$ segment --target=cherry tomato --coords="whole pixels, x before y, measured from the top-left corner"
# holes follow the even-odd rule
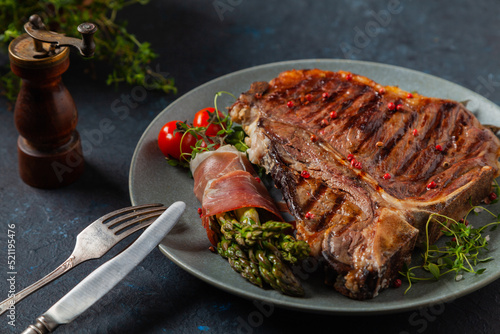
[[[191,153],[192,151],[191,146],[195,146],[197,141],[196,137],[189,133],[183,136],[183,134],[178,132],[174,133],[177,128],[176,123],[179,122],[174,120],[167,123],[163,126],[158,135],[158,145],[163,154],[167,157],[175,158],[175,159],[179,160],[182,153]],[[184,159],[188,160],[187,158]]]
[[[208,136],[216,136],[217,134],[222,128],[219,124],[210,124],[209,126],[209,121],[215,111],[215,108],[208,107],[200,110],[195,114],[193,122],[193,127],[207,127],[206,134]],[[221,119],[225,117],[220,111],[219,114]]]

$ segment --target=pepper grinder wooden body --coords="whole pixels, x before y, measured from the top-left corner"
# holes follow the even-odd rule
[[[76,129],[78,117],[76,107],[72,97],[64,85],[61,76],[69,67],[69,47],[77,49],[84,58],[93,56],[95,49],[93,34],[98,30],[94,23],[82,23],[76,28],[81,34],[81,39],[70,37],[47,30],[40,17],[36,14],[31,16],[24,26],[26,33],[13,40],[9,46],[9,55],[12,72],[22,79],[22,86],[16,102],[14,114],[15,124],[20,135],[17,142],[18,150],[19,172],[23,182],[38,188],[56,188],[73,183],[84,171],[84,161],[80,138]]]
[[[18,150],[19,172],[23,181],[29,185],[40,188],[57,188],[74,182],[82,173],[84,169],[84,161],[80,138],[76,128],[78,118],[76,106],[72,97],[62,81],[61,75],[69,68],[69,48],[63,48],[56,54],[49,57],[28,59],[21,53],[32,46],[32,40],[26,34],[25,39],[21,39],[10,44],[9,51],[12,71],[22,79],[22,86],[16,102],[14,113],[15,124],[20,135],[18,139]]]

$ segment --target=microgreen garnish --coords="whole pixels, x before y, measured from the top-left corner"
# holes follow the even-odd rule
[[[475,269],[478,264],[490,261],[492,258],[484,255],[488,250],[489,235],[483,236],[483,232],[487,230],[492,231],[496,229],[500,223],[500,215],[496,215],[482,206],[474,206],[469,211],[463,220],[457,221],[446,216],[435,213],[431,214],[426,224],[426,251],[422,254],[423,264],[411,267],[405,266],[400,273],[408,280],[409,285],[405,292],[406,294],[410,289],[414,282],[425,280],[437,280],[446,275],[451,273],[455,273],[455,280],[461,280],[464,273],[481,274],[487,269],[485,268]],[[429,245],[429,225],[432,221],[442,226],[444,235],[451,239],[443,246]],[[486,212],[494,217],[495,221],[478,228],[475,228],[468,224],[467,217],[472,211],[476,214],[482,211]],[[431,274],[429,276],[419,277],[415,273],[419,268]],[[498,184],[496,184],[496,191],[498,191]]]
[[[191,146],[192,152],[188,153],[181,150],[181,160],[171,159],[167,159],[170,165],[179,166],[188,168],[190,160],[194,159],[197,154],[202,152],[215,150],[219,147],[226,144],[232,145],[241,152],[245,152],[249,147],[244,143],[246,135],[241,126],[234,124],[229,115],[219,110],[217,102],[219,97],[225,94],[229,95],[236,100],[234,95],[225,91],[220,91],[215,94],[214,99],[214,105],[215,111],[210,116],[208,125],[196,127],[186,122],[178,122],[176,132],[183,133],[183,138],[189,134],[193,135],[198,139],[195,146]],[[215,136],[208,136],[206,132],[208,128],[211,124],[219,125],[222,129],[217,132]]]

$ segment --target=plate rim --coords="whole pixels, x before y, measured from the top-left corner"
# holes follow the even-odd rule
[[[417,300],[409,302],[403,307],[390,304],[384,308],[379,304],[374,305],[366,302],[365,307],[358,310],[327,309],[310,305],[299,305],[287,302],[281,298],[272,298],[261,296],[234,286],[229,286],[209,278],[198,270],[191,268],[168,252],[165,246],[162,242],[159,246],[160,251],[169,259],[184,270],[205,282],[229,293],[248,299],[270,302],[279,307],[300,311],[327,314],[350,315],[370,315],[399,313],[433,305],[440,303],[445,303],[467,295],[497,280],[500,276],[500,271],[468,287],[455,292],[451,292],[442,297],[427,298],[424,302]],[[154,117],[142,134],[134,150],[129,170],[129,194],[132,205],[136,204],[132,187],[136,161],[142,144],[149,132],[156,122],[172,109],[197,91],[217,82],[227,80],[228,78],[240,76],[246,73],[272,68],[300,63],[305,64],[316,64],[315,68],[319,68],[323,64],[331,64],[335,63],[384,68],[403,71],[412,75],[417,75],[424,78],[428,77],[436,82],[441,82],[449,87],[465,91],[481,102],[489,104],[500,110],[499,106],[481,95],[456,83],[431,74],[400,66],[369,61],[341,59],[317,58],[272,62],[245,68],[216,77],[186,92],[171,103]],[[373,310],[369,305],[379,307]],[[339,293],[332,289],[332,293]]]

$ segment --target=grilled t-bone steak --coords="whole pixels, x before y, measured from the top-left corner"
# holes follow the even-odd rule
[[[315,256],[323,256],[336,274],[334,287],[344,295],[360,300],[372,298],[381,290],[389,286],[405,262],[409,262],[414,245],[425,241],[425,227],[431,213],[438,213],[457,220],[490,193],[493,179],[499,175],[500,142],[491,131],[482,126],[469,110],[458,102],[421,96],[403,91],[396,87],[384,87],[365,77],[343,71],[332,72],[314,69],[285,71],[269,82],[254,82],[248,92],[243,93],[229,111],[234,121],[242,124],[249,137],[249,157],[252,162],[265,167],[282,193],[290,211],[297,221],[297,236],[309,243]],[[429,242],[434,243],[440,236],[440,225],[430,223],[429,228]]]

